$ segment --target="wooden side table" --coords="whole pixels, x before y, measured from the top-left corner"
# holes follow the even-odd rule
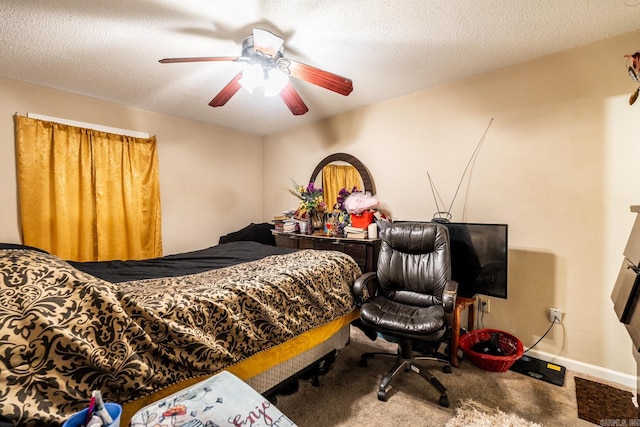
[[[460,319],[461,313],[464,309],[468,309],[468,314],[467,331],[474,330],[475,311],[475,299],[457,296],[452,321],[452,329],[450,351],[451,365],[455,367],[459,367],[459,362],[457,354],[458,352],[458,346],[460,334]]]

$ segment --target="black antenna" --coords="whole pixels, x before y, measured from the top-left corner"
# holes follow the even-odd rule
[[[433,220],[437,222],[447,222],[452,218],[451,211],[452,207],[465,176],[469,167],[477,156],[480,148],[489,130],[494,119],[491,118],[490,122],[473,152],[465,168],[462,176],[455,192],[448,210],[444,212],[440,210],[436,197],[435,187],[430,176],[427,170],[427,173],[436,205],[436,209],[438,210],[434,215]],[[436,214],[438,216],[436,219]]]
[[[485,131],[477,145],[473,153],[466,166],[451,203],[449,208],[447,212],[451,213],[450,212],[454,202],[467,171],[474,158],[476,157],[483,142],[493,121],[492,117]]]
[[[433,216],[433,220],[437,222],[448,222],[451,218],[451,214],[448,212],[441,211],[437,199],[435,186],[430,175],[427,170],[427,174],[429,181],[430,185],[437,211]]]

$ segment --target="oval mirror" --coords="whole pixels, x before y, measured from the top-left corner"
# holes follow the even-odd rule
[[[357,185],[358,188],[373,195],[376,194],[375,184],[370,173],[364,164],[354,156],[344,153],[336,153],[328,156],[319,162],[311,175],[309,182],[313,182],[325,189],[324,183],[317,181],[322,178],[324,166],[333,165],[351,165],[357,172],[361,180],[362,186]],[[327,201],[330,199],[334,201],[335,199],[334,195],[327,197]],[[343,186],[340,186],[340,188],[347,188]]]

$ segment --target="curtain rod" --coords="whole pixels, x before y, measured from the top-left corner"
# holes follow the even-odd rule
[[[28,112],[27,117],[41,120],[48,121],[84,128],[111,133],[140,138],[148,138],[151,136],[147,133],[105,126],[83,122],[43,115]]]

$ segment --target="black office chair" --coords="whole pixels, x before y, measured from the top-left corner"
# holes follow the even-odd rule
[[[396,340],[399,344],[397,353],[366,353],[361,356],[360,366],[367,366],[367,359],[380,356],[397,358],[396,363],[383,378],[379,386],[378,399],[386,402],[390,381],[403,369],[417,373],[431,384],[440,394],[439,405],[449,407],[447,390],[437,378],[415,362],[426,360],[436,361],[443,364],[443,372],[451,373],[449,358],[438,349],[448,328],[444,314],[453,312],[457,290],[457,282],[451,280],[451,273],[448,230],[444,225],[433,222],[410,222],[404,223],[393,223],[381,231],[382,242],[376,272],[366,273],[357,279],[353,286],[353,294],[361,301],[365,298],[361,305],[360,326],[372,336],[371,331]],[[415,353],[413,347],[414,341],[420,341],[423,348],[436,348],[427,355]],[[365,287],[368,295],[364,294]]]

